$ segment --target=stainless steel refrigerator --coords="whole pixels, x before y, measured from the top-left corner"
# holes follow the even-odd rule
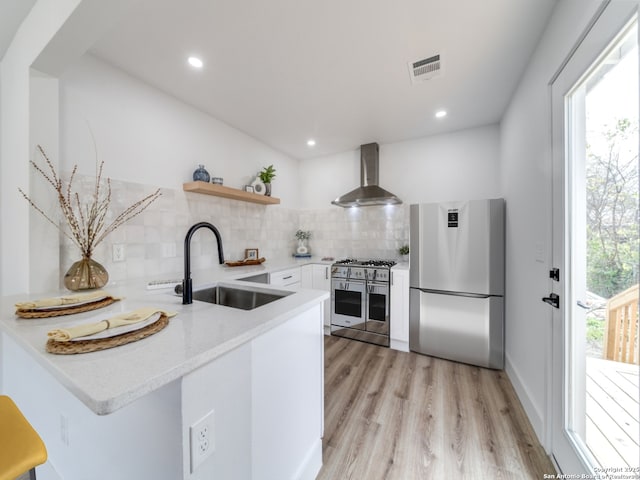
[[[409,344],[412,351],[456,361],[496,369],[504,368],[504,279],[505,207],[503,199],[421,204],[410,205],[410,321]]]

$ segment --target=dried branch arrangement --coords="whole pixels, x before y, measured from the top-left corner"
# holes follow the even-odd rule
[[[90,258],[96,246],[110,233],[142,212],[161,195],[159,188],[153,193],[139,200],[119,214],[111,223],[107,224],[107,216],[111,200],[111,188],[110,179],[106,178],[106,190],[103,186],[102,176],[104,161],[100,162],[96,172],[96,179],[91,201],[87,203],[82,203],[78,192],[72,192],[72,185],[77,169],[77,164],[73,168],[69,181],[65,186],[42,147],[38,144],[37,148],[44,159],[48,168],[48,172],[32,160],[32,165],[56,191],[59,205],[66,222],[69,231],[57,222],[50,218],[22,189],[18,189],[31,206],[75,244],[81,250],[83,257]]]

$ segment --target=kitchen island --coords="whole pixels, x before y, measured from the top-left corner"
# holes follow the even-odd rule
[[[33,320],[19,319],[13,314],[15,303],[27,299],[23,296],[1,298],[2,316],[0,320],[3,392],[13,397],[44,439],[50,459],[38,477],[47,480],[155,478],[160,479],[232,478],[236,479],[287,478],[314,478],[322,463],[323,395],[323,303],[329,293],[315,290],[295,289],[294,293],[254,310],[242,310],[195,301],[190,305],[181,305],[181,298],[166,290],[148,291],[142,286],[123,285],[105,288],[109,293],[126,298],[100,310],[76,315]],[[102,351],[78,355],[53,355],[45,352],[46,334],[51,329],[103,318],[149,305],[178,313],[165,329],[141,341]],[[210,428],[204,445],[191,438],[191,428],[206,416]],[[247,285],[233,280],[224,280],[228,285]],[[210,455],[198,458],[203,449]]]

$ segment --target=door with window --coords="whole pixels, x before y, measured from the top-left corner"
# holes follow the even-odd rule
[[[564,474],[599,474],[615,472],[639,476],[638,373],[638,167],[638,1],[614,0],[605,5],[559,74],[551,81],[553,170],[553,262],[557,270],[552,293],[545,301],[554,304],[553,327],[553,370],[551,390],[552,414],[549,427],[552,455]],[[618,296],[625,306],[620,314],[615,306]],[[622,317],[625,328],[618,328]]]

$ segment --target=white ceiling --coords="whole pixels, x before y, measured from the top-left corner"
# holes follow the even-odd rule
[[[0,59],[3,58],[18,28],[37,0],[0,0]]]
[[[388,143],[498,122],[501,117],[546,24],[556,0],[268,0],[141,0],[126,19],[93,46],[91,53],[293,157],[301,159],[356,149],[360,144],[372,142]],[[443,65],[442,76],[412,86],[407,63],[440,53]],[[185,64],[188,55],[198,54],[206,64],[200,72]],[[449,111],[444,119],[433,118],[439,108]],[[318,142],[312,149],[305,144],[310,137]]]

